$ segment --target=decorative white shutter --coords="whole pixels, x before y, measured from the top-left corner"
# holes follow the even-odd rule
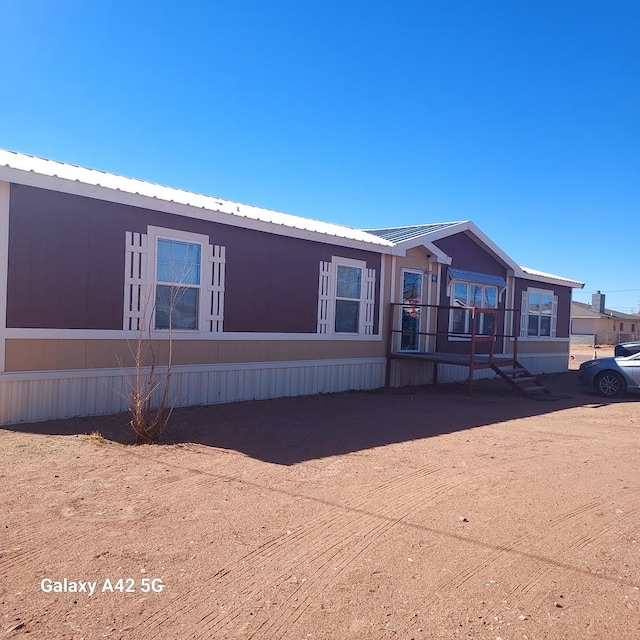
[[[557,316],[558,300],[558,296],[554,294],[553,301],[552,313],[551,326],[551,337],[555,338],[557,330]]]
[[[520,332],[519,337],[527,337],[528,333],[528,291],[526,290],[522,292],[521,309]]]
[[[226,251],[224,246],[214,245],[207,245],[209,270],[206,276],[207,288],[206,286],[208,304],[206,309],[205,320],[206,324],[205,329],[210,332],[223,332],[224,306],[225,282],[226,258]]]
[[[320,266],[318,300],[317,333],[322,334],[329,334],[333,332],[334,305],[333,284],[333,266],[331,262],[320,261]]]
[[[365,335],[373,335],[374,323],[375,299],[375,279],[376,275],[374,269],[366,269],[365,287],[364,310],[365,311],[364,324],[364,331]]]
[[[148,250],[146,234],[136,233],[127,231],[125,241],[125,266],[123,330],[129,330],[140,331],[147,304],[147,260]]]

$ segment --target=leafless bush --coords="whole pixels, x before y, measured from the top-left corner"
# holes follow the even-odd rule
[[[171,353],[172,349],[172,337],[169,338],[169,357],[166,367],[166,374],[161,379],[158,375],[156,354],[150,339],[140,334],[132,350],[135,372],[133,381],[127,397],[128,407],[130,419],[128,424],[133,432],[136,444],[148,444],[158,442],[169,423],[174,407],[169,394],[172,369]]]
[[[170,395],[173,360],[173,312],[184,291],[181,287],[172,287],[166,311],[168,322],[166,342],[168,346],[166,364],[159,365],[151,330],[156,302],[150,304],[149,295],[145,296],[140,321],[137,339],[130,349],[133,360],[134,373],[125,396],[130,418],[128,425],[133,432],[136,444],[148,444],[158,442],[169,423],[175,406],[175,399]]]

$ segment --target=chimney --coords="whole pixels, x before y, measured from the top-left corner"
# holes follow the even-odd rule
[[[605,296],[599,290],[592,294],[592,298],[591,309],[599,313],[604,314],[605,312]]]

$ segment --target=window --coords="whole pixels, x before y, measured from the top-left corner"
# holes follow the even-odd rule
[[[158,238],[156,256],[155,329],[197,330],[201,279],[201,244]]]
[[[487,308],[498,309],[498,287],[493,285],[455,280],[451,284],[451,306]],[[471,334],[471,309],[453,308],[450,315],[450,333],[466,335]],[[475,329],[476,334],[489,335],[493,334],[495,318],[494,314],[484,313],[476,314]]]
[[[337,265],[337,278],[336,295],[335,318],[335,329],[336,333],[358,333],[360,324],[360,312],[362,292],[362,268],[343,265]]]
[[[224,246],[211,245],[207,235],[149,226],[146,234],[126,232],[125,247],[124,318],[123,329],[131,331],[151,330],[159,331],[176,330],[180,331],[219,332],[223,330],[226,253]]]
[[[317,333],[354,334],[373,335],[375,296],[375,270],[366,268],[366,262],[336,257],[330,262],[320,262],[320,271]]]
[[[530,288],[523,292],[522,301],[520,337],[539,338],[549,338],[556,337],[557,307],[557,298],[552,291]]]
[[[402,329],[400,347],[401,351],[419,351],[420,347],[420,342],[421,306],[422,298],[423,272],[419,271],[403,270],[403,296],[402,317]]]

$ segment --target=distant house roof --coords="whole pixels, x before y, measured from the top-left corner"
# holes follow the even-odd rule
[[[572,318],[594,319],[601,318],[609,318],[619,320],[635,322],[640,322],[640,315],[634,314],[628,314],[612,310],[605,308],[604,313],[601,313],[595,310],[587,303],[572,301],[571,310],[571,314]]]
[[[358,229],[301,217],[148,182],[69,164],[0,149],[0,178],[10,182],[61,191],[150,208],[158,208],[160,203],[168,203],[172,208],[172,213],[240,226],[247,226],[269,232],[325,241],[346,246],[355,246],[380,251],[393,246],[393,242]]]

